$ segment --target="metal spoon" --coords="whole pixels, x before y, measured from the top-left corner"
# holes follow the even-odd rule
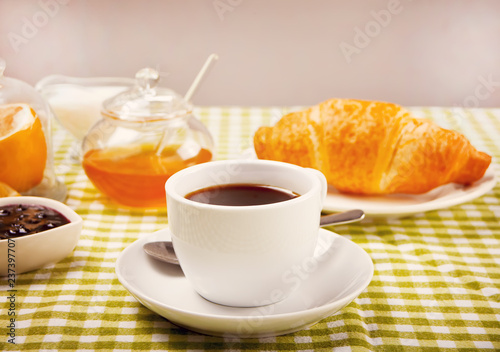
[[[179,262],[177,258],[171,241],[158,241],[146,243],[142,246],[145,252],[152,257],[158,260],[172,264],[179,265]],[[357,209],[339,213],[321,216],[320,221],[320,227],[350,223],[362,220],[365,216],[364,212]]]

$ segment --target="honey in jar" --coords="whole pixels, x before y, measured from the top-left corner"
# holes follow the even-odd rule
[[[213,140],[205,126],[192,115],[192,107],[173,92],[164,88],[155,87],[159,76],[153,69],[143,69],[137,74],[138,86],[104,102],[102,111],[103,119],[92,128],[84,139],[82,146],[83,160],[82,165],[88,177],[97,189],[117,203],[130,207],[162,207],[166,206],[164,185],[168,178],[176,172],[187,167],[212,160]]]
[[[165,193],[164,186],[167,179],[176,172],[187,167],[212,160],[212,154],[209,150],[201,148],[197,154],[187,159],[183,159],[177,152],[181,146],[167,146],[158,157],[155,152],[155,146],[146,144],[133,147],[116,147],[103,150],[91,150],[84,156],[83,166],[87,175],[98,189],[123,205],[145,207],[160,207],[165,206]]]

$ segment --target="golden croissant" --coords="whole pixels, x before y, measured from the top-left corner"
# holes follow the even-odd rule
[[[345,99],[331,99],[306,110],[285,115],[274,127],[260,127],[254,135],[254,148],[259,158],[286,162],[317,169],[324,173],[329,184],[341,192],[370,195],[377,195],[397,193],[421,194],[448,183],[470,184],[482,178],[491,161],[491,157],[487,154],[476,150],[463,134],[442,128],[430,120],[413,117],[408,111],[396,104]]]

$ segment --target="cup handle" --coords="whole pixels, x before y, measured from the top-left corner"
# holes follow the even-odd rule
[[[305,168],[307,171],[313,174],[317,177],[320,182],[321,186],[321,205],[323,204],[327,194],[328,188],[327,182],[325,177],[323,173],[318,170],[311,168]]]

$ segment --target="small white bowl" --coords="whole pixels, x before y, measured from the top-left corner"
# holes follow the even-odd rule
[[[10,274],[19,274],[37,269],[49,264],[58,262],[70,254],[76,246],[81,232],[83,221],[79,215],[66,205],[58,201],[49,198],[21,196],[22,197],[8,197],[0,198],[0,206],[15,204],[32,204],[41,205],[56,210],[68,219],[69,223],[55,228],[37,233],[14,238],[15,242],[4,239],[0,239],[0,276],[6,276]]]

